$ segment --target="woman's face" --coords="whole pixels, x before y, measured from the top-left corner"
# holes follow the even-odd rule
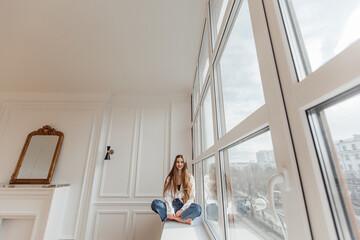
[[[180,158],[177,158],[176,161],[176,167],[178,170],[182,170],[184,166],[185,162],[184,164],[184,159]]]

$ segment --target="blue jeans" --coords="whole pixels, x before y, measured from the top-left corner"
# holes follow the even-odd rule
[[[156,199],[152,202],[151,206],[152,210],[160,216],[161,220],[161,221],[165,221],[167,218],[167,210],[166,205],[163,201]],[[188,218],[190,218],[193,220],[197,217],[201,215],[201,207],[199,204],[193,203],[182,213],[181,217],[183,221],[184,220]],[[175,199],[174,201],[173,199],[172,205],[175,211],[175,213],[182,208],[183,204],[179,199]]]

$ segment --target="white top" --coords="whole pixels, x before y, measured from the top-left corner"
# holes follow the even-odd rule
[[[180,190],[177,190],[177,188],[175,193],[173,193],[173,188],[170,188],[166,191],[164,195],[164,199],[167,209],[167,214],[176,214],[172,205],[172,201],[177,198],[184,204],[181,210],[185,210],[194,202],[195,198],[195,182],[194,178],[190,173],[190,182],[192,186],[189,198],[185,204],[183,201],[183,187],[181,184]],[[168,181],[168,180],[169,179],[165,180]]]

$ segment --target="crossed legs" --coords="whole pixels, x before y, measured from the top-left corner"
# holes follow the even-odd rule
[[[192,220],[201,215],[201,208],[200,204],[192,203],[186,210],[182,212],[181,216],[176,216],[174,213],[173,217],[169,220],[174,220],[183,223],[192,225]],[[162,221],[166,221],[164,220],[168,219],[167,216],[166,206],[164,202],[156,199],[152,203],[151,207],[153,211],[159,215]],[[173,206],[176,213],[183,205],[179,199],[175,199],[172,203]]]

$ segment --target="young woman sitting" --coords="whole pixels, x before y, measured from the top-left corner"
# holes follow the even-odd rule
[[[192,220],[201,215],[201,205],[194,203],[195,195],[195,183],[194,178],[188,171],[187,167],[187,163],[182,155],[177,155],[172,168],[165,181],[164,187],[163,191],[164,201],[159,200],[157,199],[153,201],[151,207],[153,211],[159,215],[162,221],[165,221],[166,219],[173,220],[177,221],[181,223],[192,224]]]

